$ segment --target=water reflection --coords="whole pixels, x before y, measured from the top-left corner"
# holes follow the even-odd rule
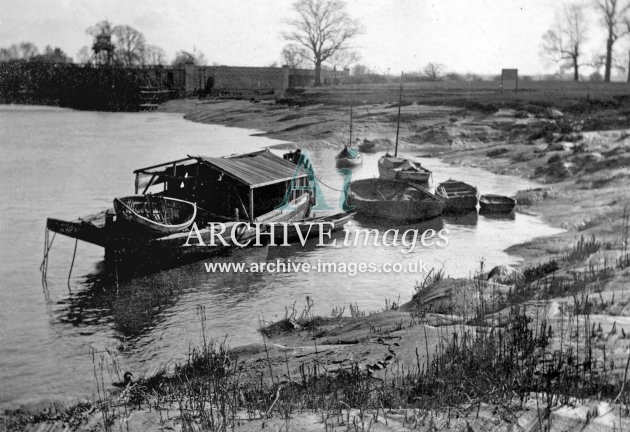
[[[490,220],[501,221],[515,221],[516,219],[516,212],[512,212],[508,214],[504,213],[481,213],[482,217]]]
[[[78,328],[84,328],[83,332],[92,332],[101,328],[112,327],[118,339],[127,341],[139,338],[162,324],[182,297],[189,296],[211,287],[214,295],[219,296],[230,295],[233,301],[237,302],[245,301],[252,294],[252,290],[263,289],[263,274],[235,271],[207,272],[205,263],[225,264],[234,262],[247,264],[266,260],[269,247],[243,249],[235,254],[214,257],[175,268],[128,280],[119,280],[108,271],[91,276],[65,298],[57,303],[56,315],[59,323]]]
[[[397,231],[402,234],[406,231],[417,231],[421,233],[431,229],[437,232],[441,230],[444,226],[444,217],[439,217],[424,221],[405,224],[403,223],[393,223],[385,219],[375,218],[368,216],[363,216],[357,214],[354,219],[353,229],[376,229],[382,232],[387,232],[388,235],[394,235],[393,231]]]
[[[175,274],[169,274],[167,278],[162,273],[145,278],[126,282],[122,281],[117,283],[114,279],[105,275],[101,278],[94,278],[83,283],[81,289],[73,291],[68,298],[58,302],[57,316],[58,322],[78,328],[84,328],[83,332],[93,332],[99,328],[105,328],[111,325],[119,339],[124,340],[137,337],[160,323],[165,309],[175,304],[182,292],[183,286],[177,283]]]
[[[477,211],[475,210],[469,212],[465,214],[459,214],[461,215],[454,214],[443,216],[443,220],[447,223],[451,225],[468,226],[468,227],[475,226],[478,224],[479,217]]]

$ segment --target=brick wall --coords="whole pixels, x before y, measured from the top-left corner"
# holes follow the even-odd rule
[[[181,91],[185,94],[191,95],[210,90],[217,92],[227,91],[256,92],[272,92],[276,94],[281,94],[288,88],[312,86],[314,81],[314,71],[309,69],[293,69],[286,67],[243,67],[221,66],[205,66],[185,65],[180,68],[172,68],[168,70],[174,77],[172,84],[174,88]],[[322,84],[327,85],[341,84],[348,76],[348,71],[342,71],[322,70]]]

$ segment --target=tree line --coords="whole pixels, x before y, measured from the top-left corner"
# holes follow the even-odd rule
[[[574,80],[580,80],[580,67],[589,66],[597,72],[604,67],[603,81],[610,81],[613,69],[626,70],[615,57],[615,48],[619,40],[626,37],[630,38],[630,0],[589,0],[591,5],[576,2],[565,4],[557,13],[552,27],[543,35],[542,52],[546,58],[559,65],[561,71],[572,70]],[[296,0],[292,5],[292,16],[284,21],[288,29],[280,34],[286,42],[280,53],[282,63],[292,68],[314,68],[314,85],[321,85],[321,71],[325,69],[340,70],[351,69],[353,78],[382,76],[389,80],[389,72],[385,75],[372,72],[366,66],[359,63],[361,57],[352,44],[356,37],[364,31],[360,22],[349,15],[343,0]],[[165,51],[160,47],[148,43],[140,31],[128,25],[114,25],[105,19],[87,29],[86,33],[93,37],[92,47],[83,46],[77,55],[78,63],[108,64],[126,67],[161,65],[167,64]],[[0,49],[0,61],[17,59],[62,62],[70,61],[69,57],[59,48],[47,47],[41,55],[32,43],[25,42]],[[585,10],[590,7],[598,15],[599,23],[606,33],[605,46],[587,60],[584,47],[590,24],[587,20]],[[461,79],[462,75],[447,72],[445,65],[429,61],[421,71],[408,74],[408,79],[436,81],[444,79]],[[179,50],[172,61],[172,65],[191,64],[206,65],[205,54],[195,51]],[[630,52],[627,70],[630,83]],[[474,80],[479,77],[470,75],[464,79]]]
[[[113,66],[130,67],[137,67],[161,65],[168,64],[165,50],[158,46],[147,43],[146,39],[142,32],[129,25],[114,25],[105,19],[86,29],[86,33],[94,38],[91,46],[85,45],[78,52],[76,56],[77,64],[101,64],[108,63]],[[19,60],[26,61],[40,61],[52,63],[70,63],[74,60],[66,54],[61,48],[48,46],[40,53],[36,45],[31,42],[22,42],[5,47],[0,47],[0,62]],[[205,65],[206,61],[204,53],[195,51],[179,50],[170,64],[175,65],[190,64]]]
[[[599,71],[603,66],[604,72],[602,79],[606,82],[610,82],[613,69],[627,72],[627,79],[630,83],[630,50],[628,54],[628,60],[627,69],[616,57],[615,49],[619,40],[630,36],[630,0],[592,0],[591,4],[576,2],[568,3],[558,10],[551,28],[543,35],[542,52],[546,58],[558,64],[560,71],[572,70],[574,81],[580,80],[580,68],[584,66],[591,67],[594,71],[592,78],[599,76]],[[586,12],[588,8],[594,11],[598,18],[598,22],[605,33],[606,37],[604,46],[587,58],[584,46],[587,40],[590,23],[588,21]]]

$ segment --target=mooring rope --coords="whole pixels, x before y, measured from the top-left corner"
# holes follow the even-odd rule
[[[68,275],[67,284],[68,289],[71,293],[70,281],[73,268],[77,251],[78,239],[75,239],[74,251],[73,254],[71,264]]]
[[[42,287],[44,294],[47,305],[50,303],[50,298],[47,281],[48,255],[54,241],[56,234],[55,232],[49,244],[49,230],[47,226],[45,229],[45,237],[44,250],[42,262],[40,266],[40,270],[42,278]]]
[[[52,239],[48,243],[49,235],[49,230],[47,226],[45,229],[45,237],[44,254],[42,262],[40,266],[40,270],[44,278],[47,273],[48,261],[49,252],[52,247],[54,240],[56,236],[56,232],[53,233]]]
[[[338,192],[342,192],[344,190],[333,188],[335,187],[330,186],[325,183],[314,173],[313,174],[314,178],[320,183],[330,189]]]
[[[48,227],[45,227],[44,245],[42,262],[40,265],[40,271],[42,271],[45,263],[47,253],[48,245],[49,230]]]

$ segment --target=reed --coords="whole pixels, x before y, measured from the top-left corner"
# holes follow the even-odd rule
[[[138,407],[154,410],[166,419],[177,417],[184,431],[226,431],[252,421],[286,420],[302,413],[318,413],[325,429],[371,430],[375,422],[387,421],[387,416],[404,408],[406,426],[413,427],[450,424],[451,420],[476,413],[483,407],[492,406],[514,420],[519,410],[534,403],[547,415],[556,406],[591,400],[614,402],[624,417],[630,410],[630,390],[625,384],[630,363],[630,357],[622,357],[606,343],[611,338],[626,339],[624,330],[607,329],[592,321],[592,313],[604,303],[600,290],[614,274],[616,267],[605,260],[582,263],[601,248],[601,241],[581,238],[572,249],[520,276],[508,292],[498,293],[502,288],[483,278],[483,260],[477,273],[465,282],[467,289],[475,290],[477,301],[458,310],[450,309],[462,316],[461,324],[437,325],[438,338],[432,344],[426,333],[430,306],[414,308],[411,317],[415,324],[406,331],[418,331],[424,347],[416,350],[416,363],[411,368],[393,361],[377,379],[369,369],[358,363],[334,368],[324,362],[315,344],[315,356],[306,361],[272,358],[264,337],[265,352],[255,368],[241,360],[227,347],[226,340],[214,340],[207,337],[205,309],[199,306],[198,314],[201,325],[201,344],[190,348],[186,360],[147,378],[142,378],[115,395],[109,393],[108,380],[120,380],[120,367],[106,360],[114,354],[92,352],[97,396],[92,406],[99,411],[105,430],[124,430],[129,412]],[[272,323],[261,331],[267,338],[287,324],[323,323],[325,319],[314,315],[314,300],[308,297],[301,313],[293,305],[287,308],[282,324]],[[420,291],[442,280],[443,270],[430,273],[420,285]],[[549,315],[550,299],[565,298],[561,313]],[[359,320],[366,314],[350,303],[350,318]],[[333,319],[342,319],[344,307],[332,310]],[[388,302],[385,309],[393,309],[397,302]],[[402,322],[395,330],[403,330]]]

